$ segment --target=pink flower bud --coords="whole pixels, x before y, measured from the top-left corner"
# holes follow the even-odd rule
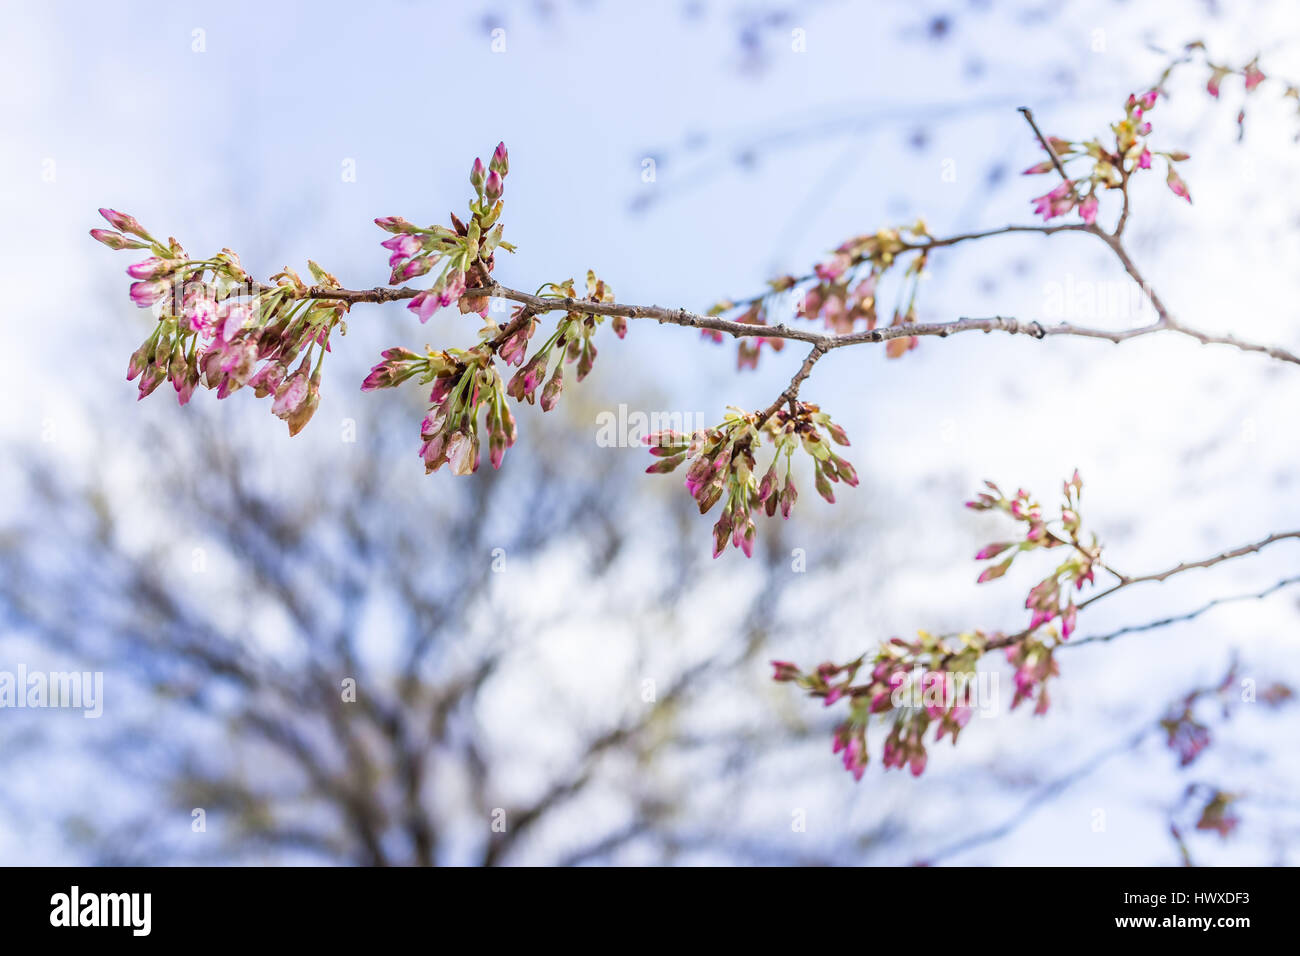
[[[272,407],[273,414],[283,419],[287,419],[302,403],[307,397],[309,386],[309,380],[307,370],[307,359],[290,377],[283,381],[276,391]]]
[[[441,304],[439,295],[431,290],[427,290],[419,293],[411,299],[407,306],[408,309],[416,313],[421,323],[426,323],[431,316],[437,311]]]
[[[541,407],[544,412],[552,410],[558,402],[559,397],[563,389],[563,363],[556,366],[554,374],[543,389],[540,402]]]
[[[1062,639],[1067,641],[1075,629],[1077,618],[1077,607],[1073,604],[1069,604],[1061,617],[1062,631]]]
[[[432,259],[428,256],[412,259],[401,266],[393,269],[389,284],[394,284],[414,278],[427,273],[433,266]]]
[[[1187,200],[1190,205],[1191,198],[1186,184],[1175,170],[1171,163],[1168,168],[1167,183],[1172,192],[1176,195]]]
[[[169,283],[163,280],[152,280],[150,281],[137,281],[130,286],[130,298],[139,308],[149,308],[162,299],[168,292],[170,287]]]
[[[141,400],[152,392],[166,380],[166,374],[164,370],[156,365],[151,364],[146,367],[141,376],[138,388],[138,396],[137,400]]]
[[[492,171],[498,173],[501,177],[505,177],[508,173],[509,166],[508,161],[508,154],[504,142],[500,142],[496,148],[490,162],[490,167]]]
[[[1215,68],[1212,72],[1207,84],[1206,89],[1213,97],[1218,98],[1220,95],[1220,88],[1222,80],[1227,75],[1229,71],[1223,68]]]
[[[801,673],[795,664],[784,661],[774,660],[770,662],[774,669],[773,681],[784,682],[795,680]]]
[[[666,457],[654,463],[645,469],[647,474],[663,474],[670,473],[676,469],[685,459],[685,453]]]
[[[153,351],[151,339],[138,348],[130,357],[128,364],[127,381],[133,380],[138,376],[148,367]]]
[[[189,402],[198,383],[198,369],[182,365],[183,371],[178,371],[171,375],[173,386],[177,394],[178,404],[184,406]],[[174,368],[177,363],[172,363]]]
[[[501,196],[503,192],[503,182],[501,176],[494,170],[487,175],[484,187],[484,194],[489,203],[495,203]]]
[[[251,316],[251,308],[246,303],[224,303],[218,307],[214,330],[216,341],[221,342],[230,342],[243,327]]]
[[[851,487],[857,487],[859,484],[859,479],[855,469],[848,461],[838,456],[832,455],[831,460],[835,467],[837,477]]]
[[[413,224],[409,222],[402,217],[381,217],[374,220],[375,224],[386,231],[397,234],[410,232],[416,228]]]
[[[132,234],[145,239],[150,239],[148,234],[134,217],[111,209],[99,208],[99,212],[114,228],[122,232]]]
[[[725,550],[732,531],[732,520],[729,512],[724,510],[714,527],[714,545],[713,556],[715,560]]]
[[[153,279],[167,274],[174,270],[180,263],[179,261],[166,259],[154,256],[129,266],[126,271],[130,277],[140,280]]]
[[[1095,224],[1099,203],[1095,196],[1089,196],[1078,207],[1079,213],[1084,222],[1090,225]]]
[[[286,366],[277,361],[267,363],[249,379],[247,385],[253,389],[257,397],[261,398],[274,393],[282,383],[287,371]]]
[[[835,495],[825,472],[819,467],[815,469],[814,482],[816,491],[829,503],[835,504]]]
[[[287,420],[290,436],[296,436],[312,418],[319,404],[320,398],[319,388],[320,382],[320,375],[319,371],[312,375],[304,398],[292,412],[287,416]]]
[[[381,243],[382,247],[389,249],[392,253],[389,261],[390,267],[394,268],[403,260],[411,257],[422,251],[423,245],[422,240],[413,234],[403,233]]]
[[[797,502],[798,492],[791,475],[787,475],[780,498],[780,506],[783,518],[788,520],[793,506]]]
[[[103,229],[92,229],[89,234],[98,241],[115,250],[134,249],[147,249],[149,244],[130,239],[117,232]]]
[[[477,193],[482,193],[486,175],[486,171],[481,159],[476,158],[472,167],[470,177],[470,183]]]
[[[981,573],[977,579],[977,583],[985,583],[998,578],[1005,574],[1012,562],[1012,558],[1008,558],[997,565],[986,568]]]
[[[444,307],[457,303],[466,288],[465,272],[457,271],[448,274],[439,294],[439,304]]]

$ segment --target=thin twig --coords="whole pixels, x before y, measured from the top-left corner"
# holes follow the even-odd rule
[[[1300,530],[1271,534],[1257,542],[1237,547],[1198,561],[1184,562],[1160,572],[1123,579],[1116,585],[1089,598],[1078,605],[1080,610],[1120,590],[1140,583],[1162,582],[1178,574],[1195,569],[1208,568],[1229,560],[1255,553],[1272,544],[1284,540],[1300,538]]]
[[[1073,182],[1067,173],[1061,160],[1052,147],[1047,137],[1042,133],[1037,124],[1030,109],[1022,106],[1017,109],[1022,113],[1041,144],[1048,154],[1053,164],[1063,179],[1070,187],[1071,193],[1075,192]]]
[[[1300,574],[1280,580],[1269,587],[1257,592],[1227,596],[1213,599],[1195,610],[1181,614],[1166,617],[1140,625],[1127,626],[1111,632],[1069,641],[1061,646],[1068,647],[1077,647],[1092,643],[1107,642],[1128,634],[1142,632],[1192,620],[1221,605],[1243,601],[1263,599],[1284,588],[1300,583]]]

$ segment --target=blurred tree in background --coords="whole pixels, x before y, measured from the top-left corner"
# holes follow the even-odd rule
[[[649,532],[617,502],[634,455],[597,450],[591,433],[561,422],[525,466],[431,489],[380,447],[391,400],[363,404],[369,418],[353,423],[359,440],[265,465],[208,416],[183,429],[148,426],[102,439],[105,454],[147,465],[121,485],[121,474],[70,475],[33,454],[22,493],[31,504],[22,519],[4,528],[0,564],[0,608],[16,634],[34,635],[42,649],[105,672],[111,719],[81,747],[98,774],[126,783],[132,795],[120,809],[85,804],[86,791],[40,803],[40,813],[57,812],[85,862],[105,863],[298,861],[369,864],[603,860],[631,842],[642,860],[669,861],[679,852],[718,853],[726,858],[797,862],[802,854],[774,840],[709,823],[718,797],[682,778],[683,767],[704,757],[720,780],[749,790],[761,779],[758,733],[694,732],[691,714],[729,684],[762,690],[763,648],[788,574],[774,549],[758,568],[757,599],[737,605],[734,629],[686,654],[672,639],[706,589],[699,550],[686,541],[690,518],[672,496],[669,521]],[[666,575],[622,563],[624,545],[634,534],[664,550]],[[61,729],[35,723],[6,749],[32,760],[53,747]],[[529,582],[561,582],[580,575],[582,598],[548,596]],[[762,733],[767,751],[804,731],[772,722]],[[579,698],[595,674],[612,693]],[[539,644],[570,644],[567,662]],[[595,793],[602,810],[583,816]],[[144,512],[132,496],[147,491]]]

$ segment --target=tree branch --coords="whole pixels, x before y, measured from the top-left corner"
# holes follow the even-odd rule
[[[1074,184],[1067,173],[1061,160],[1052,147],[1047,137],[1042,133],[1037,124],[1030,109],[1022,106],[1017,109],[1024,116],[1043,148],[1048,154],[1052,163],[1062,178],[1070,187],[1071,193],[1075,192]]]
[[[1300,575],[1296,575],[1281,580],[1263,590],[1251,593],[1227,596],[1213,599],[1195,610],[1181,614],[1166,617],[1140,625],[1127,626],[1106,634],[1094,635],[1067,642],[1063,647],[1076,647],[1092,643],[1107,642],[1127,634],[1147,631],[1192,620],[1221,605],[1243,601],[1263,599],[1280,590],[1300,582]]]
[[[1300,538],[1300,530],[1272,534],[1257,542],[1240,546],[1201,560],[1181,563],[1164,571],[1133,577],[1123,577],[1116,585],[1089,598],[1078,605],[1080,610],[1101,599],[1132,585],[1151,582],[1160,582],[1189,570],[1211,567],[1229,560],[1255,553],[1272,544],[1283,540]]]

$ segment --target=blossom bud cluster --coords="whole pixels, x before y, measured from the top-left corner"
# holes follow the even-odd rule
[[[1206,66],[1210,72],[1206,82],[1206,91],[1216,99],[1220,98],[1222,82],[1230,76],[1238,76],[1242,77],[1245,92],[1249,94],[1255,91],[1267,77],[1259,67],[1259,57],[1257,56],[1243,67],[1236,67],[1207,61]],[[1187,53],[1197,50],[1204,51],[1204,43],[1195,41],[1186,46]],[[1293,86],[1288,86],[1286,96],[1293,98],[1300,98],[1300,91]],[[1166,77],[1170,71],[1166,71]]]
[[[646,469],[648,473],[669,473],[688,462],[685,485],[703,515],[725,496],[726,502],[714,529],[714,558],[718,557],[730,543],[751,557],[757,530],[752,515],[759,509],[771,518],[779,510],[787,520],[798,495],[791,462],[797,449],[806,452],[813,462],[815,488],[829,503],[835,503],[833,484],[841,482],[854,487],[860,482],[853,466],[831,449],[831,443],[847,446],[850,442],[843,429],[812,403],[792,402],[790,410],[782,407],[766,417],[732,408],[720,425],[688,435],[673,431],[656,432],[644,438],[653,456],[661,459]],[[768,468],[760,475],[757,470],[755,452],[767,443],[774,450]]]
[[[1156,106],[1160,93],[1158,89],[1151,89],[1140,96],[1130,95],[1126,101],[1124,118],[1110,126],[1115,140],[1112,147],[1105,146],[1097,139],[1074,141],[1056,137],[1046,137],[1051,150],[1064,170],[1077,159],[1090,162],[1089,170],[1081,175],[1071,175],[1050,191],[1033,199],[1035,213],[1048,221],[1075,210],[1086,224],[1095,224],[1099,208],[1099,195],[1104,190],[1127,189],[1129,178],[1137,172],[1151,168],[1153,155],[1165,159],[1167,184],[1174,194],[1191,202],[1186,184],[1174,166],[1190,157],[1183,151],[1151,151],[1147,139],[1153,127],[1147,117]],[[1025,175],[1049,174],[1056,170],[1058,164],[1049,158],[1023,171]]]
[[[867,726],[873,717],[890,723],[881,758],[886,768],[907,766],[917,776],[927,766],[926,733],[934,725],[936,742],[949,735],[954,742],[971,717],[971,700],[939,692],[951,679],[973,675],[986,653],[1001,650],[1014,671],[1013,710],[1026,700],[1034,702],[1034,714],[1045,714],[1050,704],[1047,682],[1060,674],[1053,652],[1073,632],[1077,611],[1070,591],[1093,581],[1102,550],[1095,536],[1083,537],[1080,514],[1082,480],[1077,472],[1062,484],[1063,502],[1058,516],[1049,519],[1027,490],[1008,497],[992,482],[966,506],[978,511],[1000,510],[1024,526],[1019,540],[996,542],[980,550],[975,560],[992,561],[979,576],[979,584],[1004,576],[1018,555],[1037,550],[1068,549],[1068,555],[1049,576],[1032,588],[1026,604],[1032,614],[1028,628],[1014,635],[974,631],[940,637],[921,630],[913,642],[894,637],[880,644],[873,658],[863,657],[842,665],[827,662],[807,673],[788,661],[773,661],[775,681],[792,682],[829,706],[843,699],[849,700],[849,716],[834,731],[833,752],[842,753],[845,767],[860,780],[867,762]],[[1060,634],[1045,625],[1060,620]],[[915,693],[901,697],[899,691],[910,689]],[[858,679],[863,668],[868,668],[866,679]]]
[[[457,303],[462,313],[475,311],[487,318],[488,297],[465,296],[466,290],[488,286],[497,248],[514,253],[515,247],[502,239],[503,225],[499,221],[503,207],[502,194],[509,165],[506,147],[501,142],[485,168],[481,159],[475,159],[469,178],[476,195],[469,205],[471,215],[467,224],[454,214],[450,214],[451,228],[439,225],[419,227],[401,217],[390,216],[376,219],[375,223],[393,236],[381,244],[389,250],[390,284],[397,285],[431,272],[441,263],[441,267],[433,284],[410,300],[408,307],[424,323],[440,308]]]
[[[915,253],[906,270],[890,326],[903,325],[916,322],[915,301],[919,283],[927,264],[924,248],[932,238],[923,219],[910,226],[883,229],[846,240],[808,276],[799,279],[789,274],[769,280],[767,293],[739,304],[726,299],[714,305],[707,314],[717,316],[732,314],[733,321],[765,327],[780,304],[795,295],[797,316],[811,320],[821,320],[826,329],[838,335],[876,328],[878,321],[878,287],[883,277],[906,254]],[[750,336],[739,343],[738,368],[755,368],[763,345],[779,352],[785,343],[781,337]],[[916,336],[891,338],[886,345],[886,356],[896,359],[917,345]],[[705,337],[721,343],[724,335],[715,330],[704,330]]]
[[[928,761],[926,734],[935,727],[934,743],[949,737],[954,745],[973,713],[970,689],[977,662],[986,650],[991,636],[976,631],[945,638],[921,631],[913,642],[895,638],[881,644],[871,661],[861,658],[842,665],[826,662],[806,674],[791,662],[773,661],[775,681],[792,682],[829,706],[844,698],[849,701],[849,716],[832,732],[833,753],[841,754],[844,767],[860,781],[868,763],[867,729],[873,718],[889,725],[882,747],[882,763],[886,769],[907,767],[914,777],[923,773]],[[952,686],[964,688],[965,692],[951,693]],[[859,682],[858,675],[866,668],[867,677]]]
[[[1095,535],[1085,538],[1081,530],[1080,503],[1082,481],[1077,471],[1063,485],[1063,502],[1058,516],[1050,521],[1044,516],[1042,506],[1023,489],[1008,497],[993,482],[986,482],[987,491],[965,504],[973,510],[1000,510],[1024,526],[1023,535],[1017,540],[995,542],[984,547],[975,556],[976,560],[991,561],[978,576],[978,584],[1002,578],[1019,555],[1038,550],[1068,549],[1068,554],[1052,573],[1031,588],[1025,606],[1031,611],[1030,632],[1059,618],[1062,639],[1068,639],[1076,626],[1077,608],[1071,593],[1095,582],[1096,567],[1100,564],[1101,547]]]
[[[545,285],[542,291],[553,297],[572,301],[573,307],[559,320],[553,334],[527,359],[527,350],[540,322],[528,305],[517,308],[504,328],[489,320],[480,331],[481,343],[471,349],[427,350],[424,356],[403,348],[388,348],[362,384],[363,390],[395,387],[412,378],[431,386],[429,410],[422,424],[420,453],[429,473],[449,463],[454,474],[467,476],[478,469],[480,458],[480,417],[485,421],[490,461],[499,469],[506,450],[517,440],[516,424],[505,398],[533,404],[540,386],[542,410],[553,409],[563,389],[565,364],[577,364],[576,377],[580,381],[591,371],[597,352],[592,337],[606,316],[584,311],[581,304],[613,302],[613,291],[589,270],[586,297],[579,299],[572,280]],[[519,368],[507,384],[503,382],[494,359]],[[613,324],[620,337],[626,333],[626,320],[617,316]]]
[[[395,387],[412,378],[431,387],[428,410],[421,426],[421,455],[428,474],[448,463],[455,475],[469,475],[476,471],[480,462],[480,418],[485,418],[490,460],[499,469],[505,452],[516,440],[515,420],[505,401],[506,392],[492,359],[494,345],[486,343],[468,350],[453,349],[421,355],[403,348],[391,348],[384,351],[382,361],[374,366],[361,386],[364,391]]]
[[[126,269],[131,278],[130,297],[138,307],[155,309],[158,323],[128,362],[127,380],[139,379],[139,398],[145,397],[165,381],[171,381],[180,404],[187,404],[198,384],[216,391],[219,400],[248,385],[258,397],[272,396],[272,412],[287,422],[291,436],[298,433],[312,417],[320,401],[321,364],[333,330],[341,325],[349,304],[345,300],[315,297],[295,271],[286,269],[272,278],[272,287],[252,284],[237,255],[227,248],[209,259],[191,260],[174,237],[164,244],[149,234],[134,217],[109,209],[99,210],[114,230],[92,229],[91,236],[115,250],[148,250],[152,255]],[[340,289],[337,278],[308,262],[317,289]]]
[[[580,383],[591,371],[598,351],[592,340],[596,330],[604,321],[605,315],[581,310],[581,302],[606,303],[615,301],[612,289],[589,270],[586,277],[587,296],[579,299],[572,279],[544,285],[541,291],[544,296],[573,301],[574,307],[560,319],[550,337],[525,361],[526,347],[535,327],[534,323],[514,333],[501,349],[502,358],[509,364],[520,366],[507,387],[507,394],[521,402],[535,403],[540,385],[540,402],[543,412],[555,408],[564,386],[565,364],[576,364],[576,378]],[[611,323],[616,335],[621,339],[627,332],[626,318],[617,315]]]

